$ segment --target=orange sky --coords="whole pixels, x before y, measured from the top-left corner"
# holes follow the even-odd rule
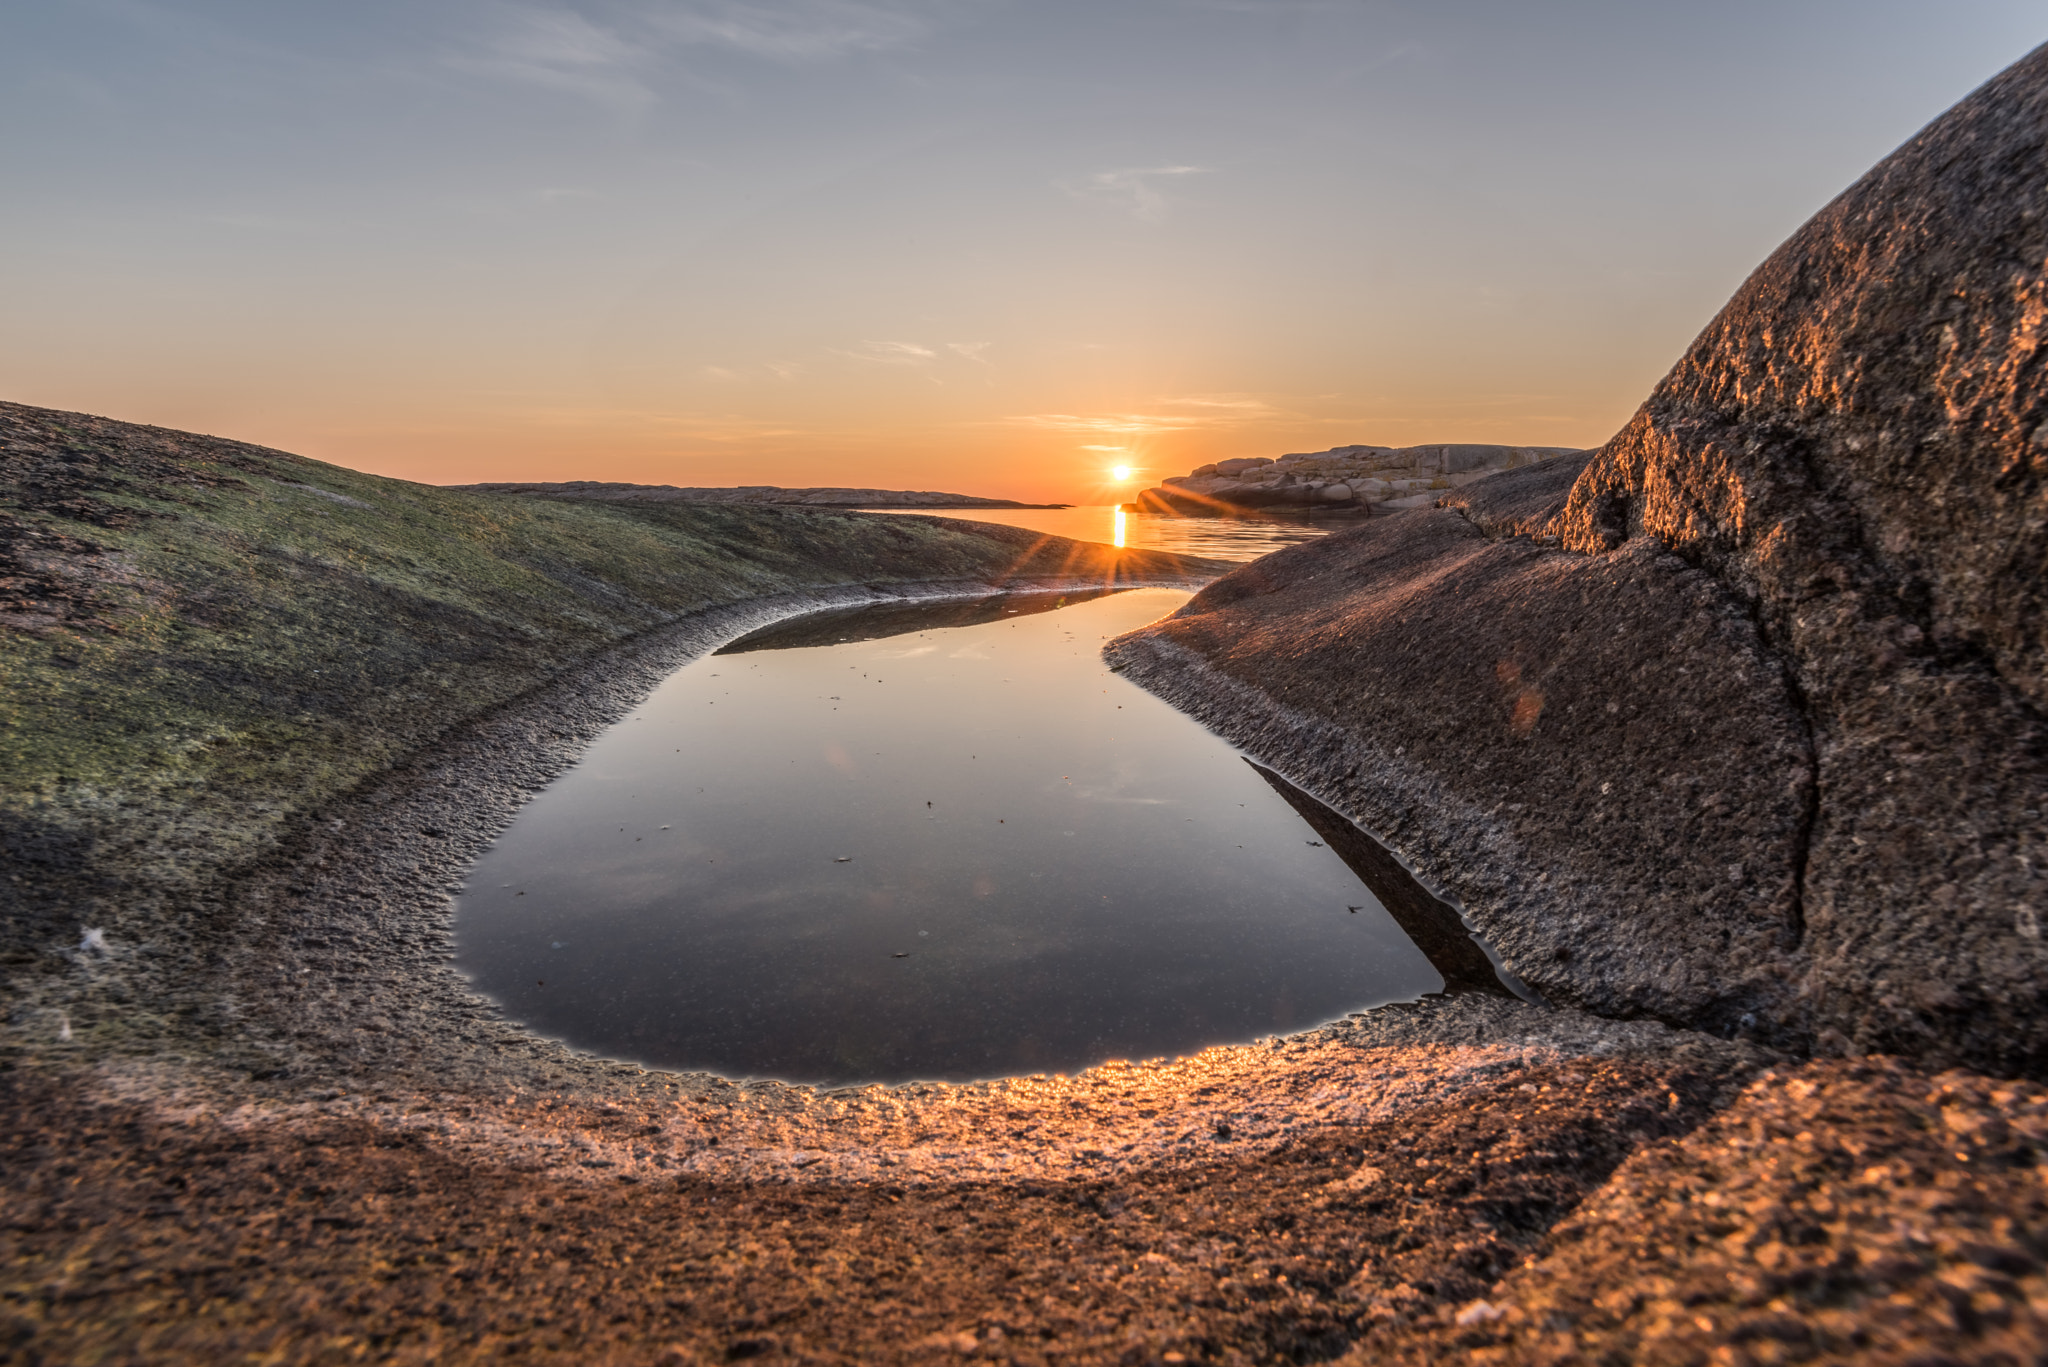
[[[1993,0],[1650,7],[1582,2],[1342,6],[1307,0],[1132,0],[1113,6],[995,0],[456,0],[428,9],[386,0],[330,9],[201,0],[137,0],[119,7],[25,7],[0,20],[1,397],[234,436],[385,474],[434,482],[585,478],[685,484],[860,484],[1071,502],[1105,501],[1207,460],[1367,442],[1483,441],[1590,446],[1610,435],[1752,266],[1850,179],[2041,36],[2030,6]]]

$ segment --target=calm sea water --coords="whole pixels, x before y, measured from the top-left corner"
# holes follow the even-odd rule
[[[1157,1057],[1309,1026],[1358,1009],[1439,990],[1447,981],[1355,872],[1354,827],[1291,800],[1228,745],[1101,664],[1102,642],[1179,607],[1185,593],[1142,590],[1088,598],[1002,597],[969,604],[880,608],[788,622],[680,670],[529,806],[474,870],[457,910],[458,962],[478,986],[534,1028],[604,1054],[664,1066],[828,1084],[1074,1070],[1113,1057]]]
[[[1285,547],[1358,524],[1358,517],[1297,515],[1266,517],[1179,517],[1145,513],[1125,513],[1115,506],[1085,506],[1066,509],[947,509],[891,510],[998,523],[1083,540],[1141,549],[1160,550],[1230,561],[1248,561]]]

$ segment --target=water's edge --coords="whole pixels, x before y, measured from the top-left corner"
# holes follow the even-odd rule
[[[703,610],[631,638],[416,753],[311,821],[300,839],[231,890],[223,1014],[237,1023],[221,1055],[224,1068],[286,1086],[296,1079],[402,1076],[421,1086],[559,1088],[641,1066],[589,1055],[509,1021],[452,966],[454,898],[470,868],[534,795],[579,761],[590,744],[625,717],[679,668],[775,623],[827,610],[893,602],[931,604],[1004,595],[1075,592],[1103,587],[1098,580],[1048,579],[992,583],[957,580],[791,592]],[[1208,576],[1162,576],[1119,583],[1116,588],[1198,588]],[[302,974],[329,987],[319,992],[295,988]]]

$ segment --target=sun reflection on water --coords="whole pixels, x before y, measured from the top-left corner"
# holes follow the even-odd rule
[[[1118,548],[1126,547],[1127,527],[1127,515],[1123,508],[1118,507],[1113,510],[1114,515],[1113,536],[1112,544]]]

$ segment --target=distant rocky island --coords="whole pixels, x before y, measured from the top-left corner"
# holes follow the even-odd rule
[[[1465,444],[1438,444],[1396,448],[1354,444],[1320,452],[1231,459],[1197,467],[1189,475],[1172,477],[1138,495],[1131,506],[1138,511],[1184,515],[1230,515],[1264,509],[1366,512],[1424,506],[1446,491],[1494,474],[1581,452],[1576,448]]]
[[[692,487],[589,481],[559,482],[501,482],[448,486],[466,492],[522,495],[545,498],[626,502],[677,502],[855,508],[987,508],[996,509],[1065,508],[1066,504],[1036,504],[944,492],[832,487],[820,488],[786,488],[775,486]]]

